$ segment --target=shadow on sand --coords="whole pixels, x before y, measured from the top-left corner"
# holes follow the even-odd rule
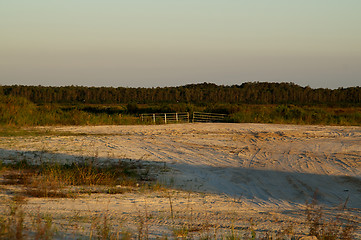
[[[303,204],[310,201],[315,197],[319,203],[327,205],[331,207],[344,207],[361,209],[361,179],[357,177],[345,176],[323,175],[294,172],[286,172],[271,170],[248,169],[244,168],[216,167],[200,165],[192,165],[177,163],[170,163],[146,161],[142,160],[97,157],[81,156],[71,155],[41,151],[26,151],[8,150],[0,148],[0,160],[4,163],[14,163],[22,160],[26,160],[36,164],[44,162],[50,162],[69,163],[90,160],[100,163],[106,163],[122,161],[133,161],[138,162],[145,166],[153,166],[157,169],[164,168],[164,165],[173,170],[164,172],[155,170],[154,174],[157,174],[159,181],[172,187],[200,192],[223,194],[238,198],[252,200],[259,203],[266,202],[272,202],[276,204],[283,202]]]

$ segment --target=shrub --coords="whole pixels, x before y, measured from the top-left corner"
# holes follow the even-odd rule
[[[318,239],[336,240],[338,239],[349,240],[354,239],[353,236],[357,228],[357,223],[350,218],[349,217],[339,216],[334,219],[326,220],[324,218],[324,213],[321,207],[317,205],[315,201],[311,202],[313,203],[307,205],[306,214],[306,223],[308,227],[309,233],[310,236],[314,236]]]

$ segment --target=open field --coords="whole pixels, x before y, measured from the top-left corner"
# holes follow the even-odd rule
[[[143,234],[152,238],[177,235],[222,237],[232,234],[246,235],[250,237],[254,232],[260,236],[266,234],[289,233],[298,237],[307,233],[305,208],[307,201],[317,200],[318,204],[322,206],[326,219],[336,216],[351,217],[359,226],[361,222],[361,127],[304,126],[257,124],[211,124],[194,124],[118,126],[51,127],[37,128],[41,131],[50,129],[52,133],[35,136],[8,136],[0,138],[0,159],[5,163],[20,160],[27,160],[37,163],[48,161],[70,163],[83,158],[92,158],[99,162],[115,162],[121,160],[141,162],[150,173],[162,184],[169,186],[169,189],[136,191],[122,194],[82,194],[77,198],[61,198],[57,199],[41,198],[28,198],[24,208],[34,215],[38,212],[50,214],[57,229],[57,234],[64,237],[79,236],[89,236],[90,231],[96,233],[94,225],[97,220],[102,221],[105,215],[112,224],[112,231],[130,231],[135,236]],[[2,204],[14,193],[18,191],[17,187],[3,185],[1,195]],[[360,227],[356,233],[361,237]],[[6,211],[5,204],[1,210]]]

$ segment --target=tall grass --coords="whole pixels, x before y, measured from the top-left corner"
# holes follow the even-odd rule
[[[348,216],[338,216],[332,219],[326,220],[324,216],[324,212],[321,207],[317,205],[314,200],[311,204],[307,204],[306,213],[306,224],[308,227],[308,233],[310,236],[314,236],[318,239],[337,240],[339,239],[348,240],[354,239],[354,233],[357,228],[357,223],[352,219]]]
[[[138,170],[141,168],[140,163],[128,163],[120,161],[118,163],[106,164],[98,164],[91,161],[86,161],[78,163],[67,164],[49,163],[43,163],[39,165],[35,165],[25,160],[12,164],[0,164],[1,170],[4,174],[4,179],[3,184],[12,185],[24,185],[24,194],[28,196],[39,197],[75,197],[77,193],[85,191],[97,192],[97,189],[85,190],[70,188],[76,186],[89,186],[93,187],[100,186],[107,186],[100,190],[109,193],[120,193],[128,191],[135,187],[140,185],[145,179],[150,179]],[[117,188],[114,186],[122,186],[122,188]]]
[[[231,113],[228,120],[232,122],[272,123],[285,124],[310,124],[333,125],[361,125],[361,108],[332,108],[316,106],[308,106],[280,105],[271,105],[267,106],[263,105],[245,105],[236,109],[237,112]]]
[[[11,96],[0,96],[0,125],[11,126],[33,126],[56,125],[100,125],[123,124],[137,124],[139,120],[136,116],[117,114],[110,114],[105,111],[94,112],[86,111],[82,108],[77,106],[69,107],[49,104],[45,105],[40,105],[38,106],[24,98]]]
[[[56,125],[106,125],[129,124],[141,124],[140,120],[136,114],[147,112],[185,112],[202,111],[229,114],[228,122],[244,123],[245,122],[258,123],[303,124],[342,125],[361,125],[361,107],[350,107],[346,108],[321,106],[269,105],[226,104],[209,105],[207,106],[181,103],[175,104],[142,105],[128,104],[128,106],[84,105],[66,105],[52,104],[36,105],[25,98],[10,96],[0,96],[0,125],[7,126],[33,126]]]
[[[119,224],[119,218],[114,217],[114,213],[108,210],[100,214],[94,214],[83,220],[77,216],[73,221],[69,228],[65,225],[59,224],[59,220],[73,217],[62,215],[56,222],[52,215],[45,213],[28,211],[26,205],[27,199],[22,196],[16,195],[7,202],[7,209],[0,214],[0,239],[69,239],[69,235],[63,235],[68,231],[73,231],[72,226],[84,223],[88,226],[86,233],[79,239],[148,239],[152,238],[150,228],[157,227],[161,229],[167,228],[172,231],[160,238],[159,234],[157,239],[178,239],[298,239],[306,235],[315,237],[320,240],[355,239],[354,234],[358,227],[355,222],[347,216],[348,212],[343,212],[337,218],[325,217],[325,211],[315,203],[309,204],[303,214],[304,223],[299,226],[305,227],[301,232],[297,229],[297,233],[289,229],[276,230],[271,226],[271,230],[263,230],[256,227],[258,223],[254,224],[252,218],[243,221],[249,226],[240,228],[240,221],[234,222],[228,219],[229,223],[207,223],[213,216],[207,214],[200,218],[196,216],[192,218],[192,213],[185,205],[176,212],[174,208],[170,207],[170,211],[175,213],[167,214],[169,218],[161,217],[169,224],[161,225],[157,222],[155,226],[149,220],[153,218],[152,214],[148,212],[148,208],[146,204],[143,212],[139,212],[139,216],[134,217],[136,228],[131,231],[123,229]],[[232,213],[236,220],[239,216],[236,211]],[[171,198],[176,197],[168,194],[164,199]],[[257,221],[269,221],[266,217]],[[73,232],[74,240],[76,237],[78,233]],[[59,234],[58,227],[62,230]],[[185,216],[190,213],[189,217]],[[221,229],[217,228],[222,225]]]

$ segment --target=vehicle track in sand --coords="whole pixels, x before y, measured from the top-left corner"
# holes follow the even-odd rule
[[[1,138],[0,146],[2,150],[1,156],[4,160],[9,151],[19,151],[38,152],[50,155],[63,154],[70,161],[80,156],[119,159],[129,159],[164,163],[176,170],[162,179],[171,178],[174,185],[186,189],[223,194],[234,196],[241,196],[254,202],[272,202],[283,201],[303,203],[312,196],[314,191],[318,191],[322,201],[333,206],[340,204],[350,194],[349,206],[361,208],[361,198],[358,181],[361,177],[361,127],[353,127],[301,126],[287,125],[253,124],[177,124],[173,125],[137,126],[56,127],[51,131],[66,131],[74,136],[58,136],[54,135],[33,137],[5,137]],[[354,180],[344,181],[345,176]]]

